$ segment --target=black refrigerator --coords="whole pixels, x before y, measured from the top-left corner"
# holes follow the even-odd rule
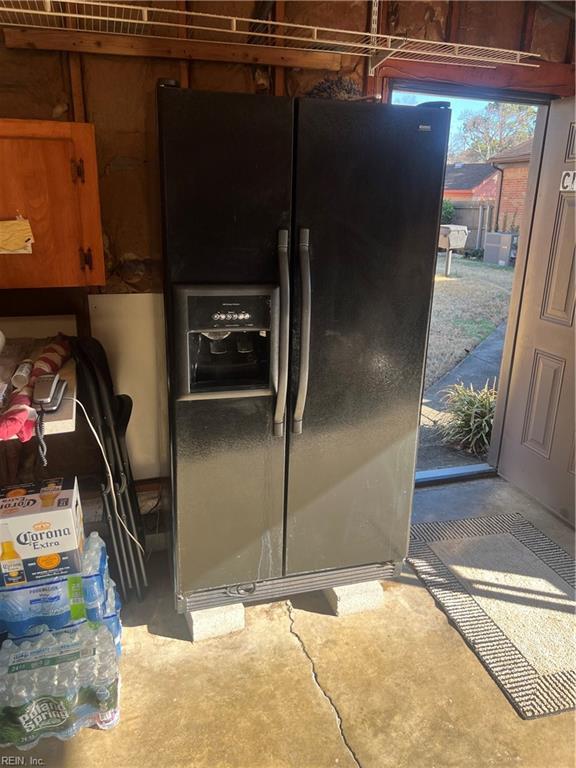
[[[158,87],[174,522],[173,546],[176,605],[181,612],[233,602],[257,600],[396,575],[407,552],[423,374],[433,284],[450,114],[443,106],[404,107],[360,102],[196,92],[172,86]]]

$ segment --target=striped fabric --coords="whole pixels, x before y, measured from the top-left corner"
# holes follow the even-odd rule
[[[575,566],[574,559],[518,513],[487,517],[413,524],[408,561],[420,579],[446,614],[449,621],[458,631],[486,668],[521,717],[528,719],[554,714],[576,708],[576,670],[570,670],[542,675],[533,667],[500,628],[469,593],[463,584],[428,545],[438,541],[501,534],[511,534],[573,588],[575,581]]]
[[[70,346],[68,340],[63,336],[58,336],[50,343],[44,347],[34,364],[28,383],[22,388],[13,392],[4,411],[0,415],[0,440],[6,440],[15,436],[22,442],[28,442],[33,435],[37,416],[35,409],[31,407],[32,395],[35,381],[39,376],[58,371],[70,356]]]

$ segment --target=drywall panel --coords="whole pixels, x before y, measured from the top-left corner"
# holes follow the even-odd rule
[[[163,295],[156,293],[137,294],[109,294],[91,295],[89,301],[92,335],[102,343],[107,354],[116,392],[132,397],[134,406],[127,433],[127,443],[134,476],[138,479],[167,476],[169,471],[166,360],[165,355]]]

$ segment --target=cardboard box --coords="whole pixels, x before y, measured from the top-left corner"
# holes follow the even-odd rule
[[[84,544],[83,521],[78,487],[76,478],[71,479],[56,478],[39,482],[0,487],[0,589],[16,588],[45,579],[81,573],[81,556]]]

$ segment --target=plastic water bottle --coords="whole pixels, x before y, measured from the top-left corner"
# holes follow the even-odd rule
[[[82,561],[83,559],[83,571],[94,572],[98,570],[100,564],[100,560],[103,549],[105,552],[105,543],[96,531],[93,531],[88,537],[84,547]]]
[[[106,595],[106,584],[108,577],[107,557],[105,543],[97,532],[92,532],[86,541],[82,557],[82,571],[84,600],[88,609],[103,605]],[[95,615],[89,610],[89,618],[98,620],[102,618],[97,610]]]

